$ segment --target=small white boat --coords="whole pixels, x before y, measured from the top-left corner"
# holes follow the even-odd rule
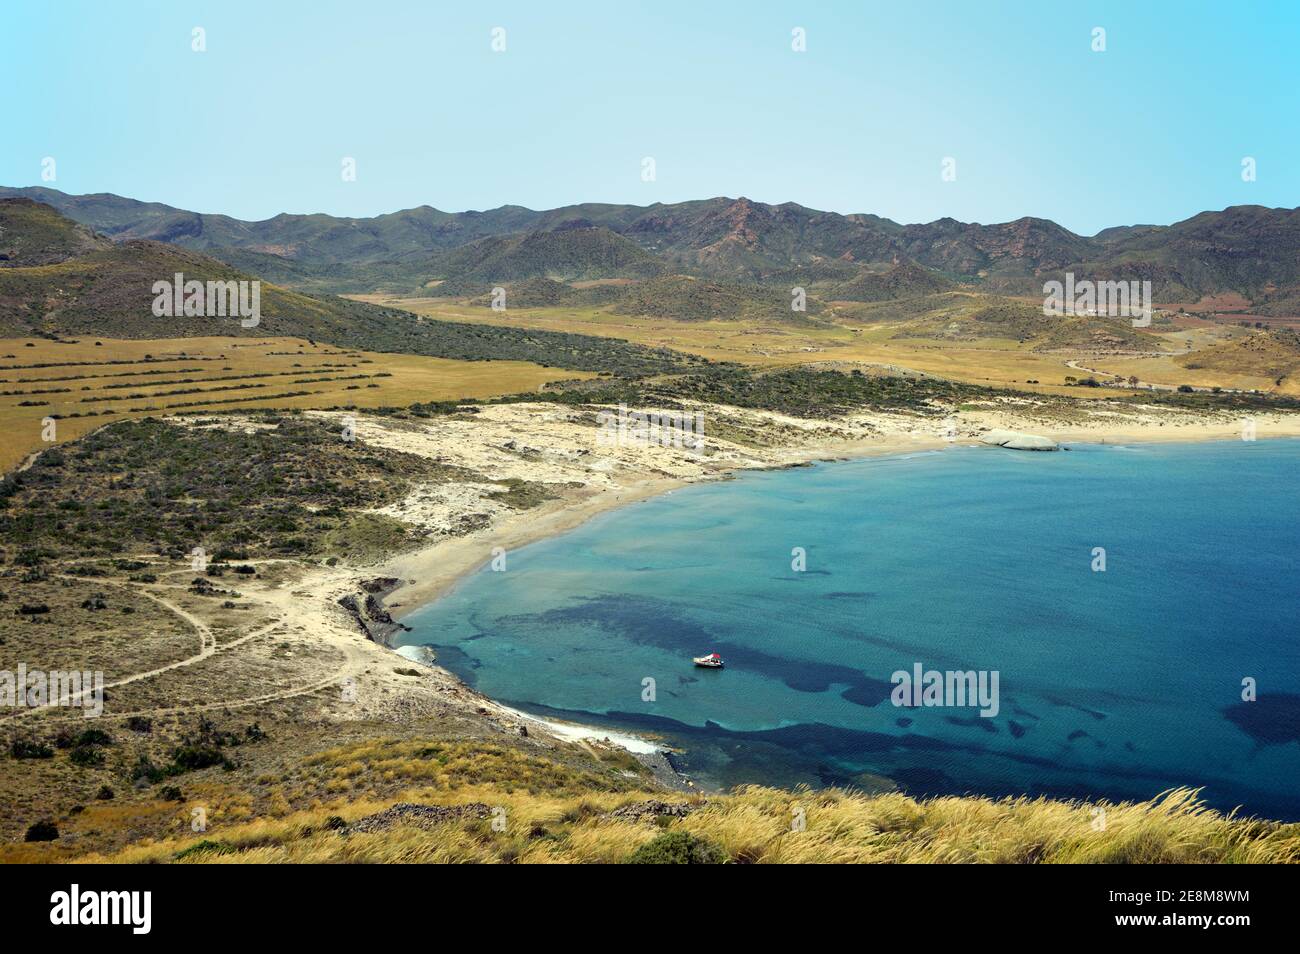
[[[724,667],[724,662],[721,656],[716,652],[704,656],[692,658],[694,663],[698,667],[719,669]]]

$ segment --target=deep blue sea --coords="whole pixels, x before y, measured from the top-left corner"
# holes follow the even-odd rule
[[[509,553],[505,572],[483,569],[413,616],[404,643],[434,646],[440,663],[492,698],[535,713],[660,734],[680,749],[676,764],[709,786],[745,783],[875,786],[884,778],[915,794],[968,793],[1145,799],[1173,786],[1200,786],[1209,804],[1292,821],[1300,815],[1300,440],[1163,445],[1076,445],[1063,453],[1028,453],[981,447],[742,474],[736,480],[695,486],[597,517],[573,532]],[[970,706],[895,706],[891,674],[925,669],[998,672],[1000,712],[987,719]],[[690,657],[716,650],[727,660],[722,672],[694,668]],[[1244,679],[1255,679],[1257,699],[1243,702]],[[806,552],[806,569],[792,569],[794,547]],[[1095,547],[1105,550],[1105,571],[1096,571]]]

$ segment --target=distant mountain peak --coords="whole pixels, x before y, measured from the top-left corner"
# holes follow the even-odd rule
[[[1026,294],[1039,291],[1045,276],[1069,271],[1103,280],[1152,279],[1158,301],[1193,301],[1222,292],[1235,292],[1253,303],[1271,302],[1279,309],[1300,298],[1300,209],[1270,209],[1251,204],[1204,212],[1170,226],[1119,226],[1085,238],[1050,220],[1032,215],[994,224],[964,223],[946,216],[924,224],[902,225],[880,216],[817,211],[790,201],[771,206],[744,195],[644,206],[589,203],[542,211],[511,204],[485,211],[446,213],[427,205],[371,218],[281,214],[257,223],[102,194],[76,197],[42,187],[0,190],[0,196],[25,196],[43,201],[112,239],[152,238],[270,269],[288,281],[324,282],[325,290],[372,291],[382,274],[384,287],[416,290],[432,277],[430,268],[471,279],[488,265],[475,257],[490,253],[506,278],[642,277],[674,271],[727,281],[778,282],[795,273],[801,282],[852,283],[860,266],[901,267],[906,263],[995,292]],[[517,239],[532,233],[573,238]],[[248,259],[258,254],[281,262]]]

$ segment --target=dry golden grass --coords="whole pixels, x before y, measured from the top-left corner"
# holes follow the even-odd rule
[[[1041,353],[1007,339],[941,340],[893,337],[905,324],[895,321],[867,322],[843,315],[820,325],[783,325],[772,320],[682,321],[621,315],[594,308],[511,309],[507,315],[441,298],[400,299],[379,295],[347,296],[409,311],[441,320],[522,327],[618,338],[646,345],[667,347],[721,361],[733,361],[767,368],[819,363],[904,368],[975,384],[1013,387],[1034,392],[1079,395],[1079,389],[1065,385],[1066,376],[1083,377],[1088,373],[1069,366],[1066,361],[1080,360],[1083,365],[1136,375],[1143,381],[1174,385],[1188,383],[1207,386],[1268,388],[1270,382],[1255,377],[1222,373],[1190,374],[1166,356],[1100,358],[1084,353]],[[1182,349],[1190,338],[1184,331],[1168,334],[1170,348]]]
[[[241,820],[222,814],[206,833],[142,843],[115,853],[86,855],[78,861],[121,863],[622,863],[658,836],[678,830],[717,847],[732,863],[1268,863],[1300,861],[1300,826],[1228,817],[1201,804],[1192,790],[1178,789],[1143,803],[1089,804],[1042,799],[953,797],[918,800],[901,794],[867,795],[843,790],[787,791],[755,786],[708,798],[624,789],[553,761],[498,746],[376,740],[324,752],[305,763],[308,768],[360,780],[362,787],[382,775],[416,782],[416,786],[381,799],[363,793],[274,817]],[[385,831],[347,833],[345,825],[401,802],[448,806],[483,804],[505,823],[497,827],[483,813],[440,823],[400,823]],[[633,821],[608,815],[619,806],[654,798],[687,803],[693,810],[683,818]]]
[[[537,389],[550,381],[592,377],[589,373],[552,369],[521,361],[474,362],[350,350],[294,338],[247,339],[215,337],[135,340],[83,338],[71,344],[41,339],[0,339],[0,393],[0,428],[7,437],[0,449],[0,470],[8,470],[47,444],[42,439],[42,420],[57,414],[56,442],[70,441],[112,421],[158,414],[258,408],[302,408],[406,406],[414,402],[487,397]]]
[[[755,786],[708,796],[651,791],[644,777],[629,776],[626,753],[604,747],[540,751],[497,742],[411,738],[365,738],[267,769],[251,783],[220,774],[186,784],[187,802],[170,803],[147,797],[138,801],[90,804],[68,822],[71,841],[0,846],[0,861],[124,863],[623,863],[672,836],[712,847],[718,858],[735,863],[1300,863],[1300,825],[1238,818],[1206,808],[1192,790],[1178,789],[1141,803],[1067,802],[1042,798],[914,797],[840,790],[784,790]],[[468,809],[446,821],[406,817],[378,831],[350,830],[358,821],[402,803]],[[654,799],[689,807],[685,817],[612,817],[617,808]],[[113,850],[77,850],[78,835],[107,828],[131,830],[130,843]],[[207,810],[207,831],[190,831],[190,810],[199,804]]]

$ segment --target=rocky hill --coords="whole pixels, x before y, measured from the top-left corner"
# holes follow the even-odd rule
[[[197,251],[151,240],[107,241],[41,203],[12,198],[0,200],[0,246],[8,257],[0,263],[0,336],[99,335],[110,338],[167,338],[215,335],[300,337],[341,346],[472,360],[528,360],[552,366],[635,376],[688,364],[685,357],[612,339],[544,331],[443,322],[425,322],[408,312],[325,295],[312,295],[286,289]],[[260,321],[246,328],[238,318],[154,314],[155,282],[173,282],[178,272],[187,281],[260,282]]]
[[[923,269],[926,284],[957,281],[1012,295],[1039,293],[1043,282],[1068,271],[1105,280],[1151,280],[1158,301],[1187,302],[1227,291],[1263,308],[1290,308],[1300,297],[1300,210],[1242,206],[1202,213],[1169,226],[1120,226],[1082,237],[1046,219],[1029,217],[991,225],[944,219],[906,226],[875,215],[823,212],[791,203],[776,205],[728,197],[646,206],[591,203],[538,211],[512,205],[481,212],[447,213],[425,206],[370,218],[283,214],[256,223],[106,195],[71,196],[48,188],[0,189],[0,194],[38,199],[117,241],[144,237],[207,252],[247,268],[260,261],[258,270],[290,285],[317,290],[417,290],[436,279],[520,279],[536,277],[641,277],[674,272],[731,281],[783,283],[800,268],[812,279],[851,285],[863,265],[886,269],[903,260]],[[867,281],[869,295],[882,293]]]

